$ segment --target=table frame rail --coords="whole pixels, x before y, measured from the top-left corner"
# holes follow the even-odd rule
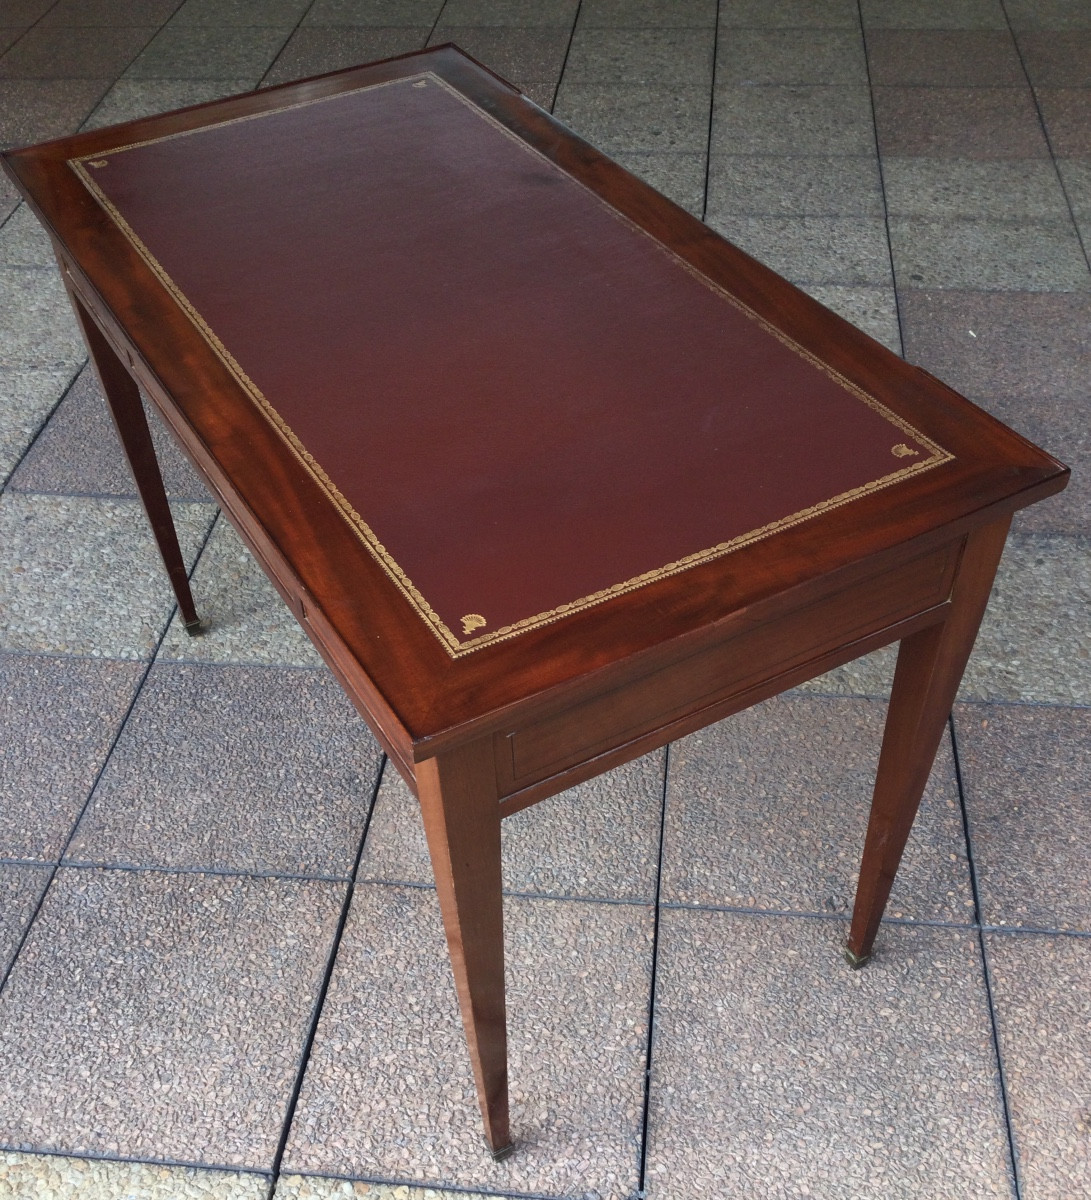
[[[138,389],[139,380],[240,533],[419,800],[487,1142],[496,1158],[510,1153],[500,834],[500,820],[514,812],[890,642],[901,640],[846,952],[853,967],[868,960],[917,809],[986,605],[1016,501],[972,529],[952,524],[906,559],[906,549],[857,581],[863,592],[829,588],[827,596],[803,588],[794,603],[727,624],[664,668],[630,666],[628,679],[575,684],[547,701],[536,698],[459,735],[452,731],[426,745],[412,740],[380,693],[353,665],[337,633],[227,480],[219,478],[214,461],[97,305],[83,294],[60,251],[61,271],[187,629],[196,632],[198,618]],[[771,669],[749,671],[756,642],[783,643]],[[563,748],[575,724],[586,740],[567,759]],[[532,748],[528,769],[519,774],[519,737]]]

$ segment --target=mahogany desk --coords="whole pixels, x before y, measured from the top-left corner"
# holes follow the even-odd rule
[[[198,622],[136,386],[140,383],[420,801],[487,1137],[495,1154],[509,1149],[500,851],[500,818],[893,640],[901,644],[848,945],[852,962],[866,960],[990,590],[1012,512],[1065,487],[1067,469],[921,370],[906,364],[597,153],[520,93],[450,47],[9,152],[4,164],[49,233],[188,628]]]

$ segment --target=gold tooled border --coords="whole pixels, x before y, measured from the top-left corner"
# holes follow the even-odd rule
[[[297,102],[277,108],[119,146],[68,160],[70,167],[161,282],[310,475],[318,482],[380,566],[454,659],[707,562],[953,459],[952,455],[702,273],[587,186],[429,70],[418,74]],[[461,640],[448,627],[256,385],[90,175],[85,164],[121,152],[295,109],[333,101],[348,95],[392,86],[417,85],[431,81],[529,154],[559,172],[590,195],[611,216],[650,241],[661,253],[861,401],[930,453],[928,457],[851,490],[739,536],[588,595],[474,638]]]

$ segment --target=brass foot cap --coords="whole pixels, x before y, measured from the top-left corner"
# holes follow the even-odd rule
[[[500,1161],[505,1159],[512,1154],[515,1148],[515,1143],[511,1142],[499,1149],[490,1149],[491,1154],[494,1161]]]
[[[871,957],[871,953],[861,955],[857,955],[846,942],[844,949],[844,957],[849,966],[854,969],[859,969],[866,965]]]
[[[184,623],[184,627],[187,634],[192,637],[201,636],[204,632],[204,626],[199,619],[194,621]]]

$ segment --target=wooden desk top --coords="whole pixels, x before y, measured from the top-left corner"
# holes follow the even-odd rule
[[[452,655],[468,653],[707,560],[946,461],[949,454],[767,324],[430,71],[76,160],[74,168],[317,479]]]
[[[576,139],[541,110],[449,47],[64,140],[6,156],[7,165],[53,234],[70,275],[117,341],[275,575],[294,582],[312,628],[336,646],[345,673],[363,672],[382,717],[421,743],[577,677],[613,667],[731,620],[754,620],[793,589],[850,583],[852,565],[1021,506],[1064,486],[1064,468],[921,371],[906,365]]]

